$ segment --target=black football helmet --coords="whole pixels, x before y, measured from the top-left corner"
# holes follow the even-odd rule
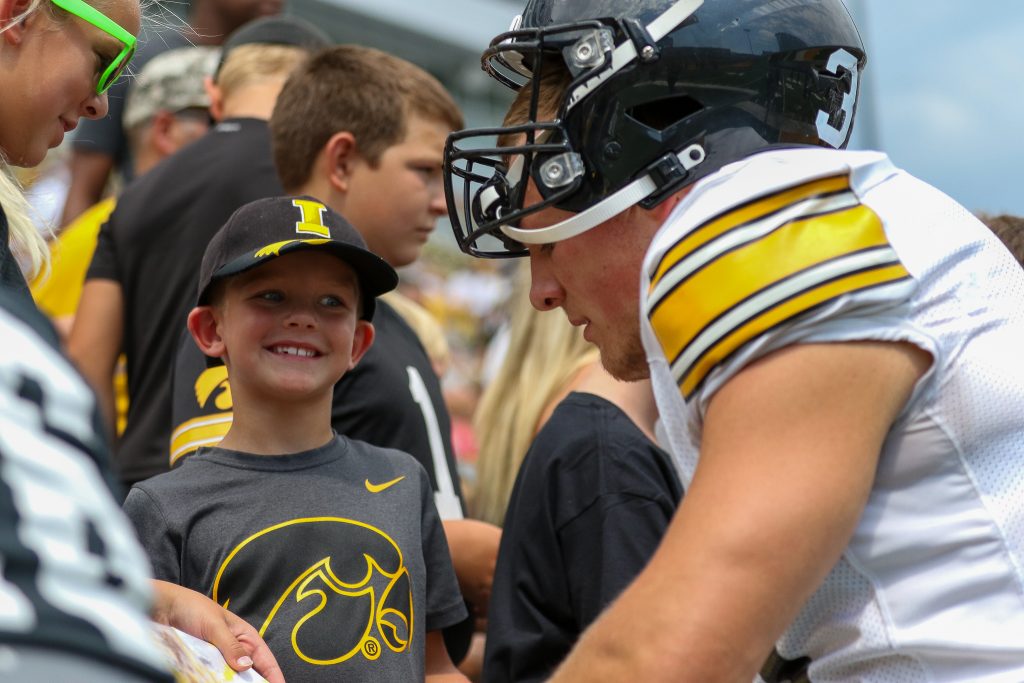
[[[478,257],[524,256],[526,243],[553,243],[584,232],[637,203],[649,209],[678,190],[732,162],[769,147],[812,145],[843,148],[850,140],[865,52],[858,31],[841,0],[530,0],[509,31],[496,37],[482,56],[483,70],[511,89],[530,88],[527,118],[518,125],[453,132],[445,148],[445,186],[450,218],[461,250]],[[568,86],[557,101],[557,111],[540,111],[540,77],[551,69],[563,71]],[[521,217],[550,206],[577,213],[570,219],[545,229],[527,231],[516,228]],[[524,190],[532,179],[542,199],[524,207]],[[494,135],[517,141],[513,146],[495,146]]]

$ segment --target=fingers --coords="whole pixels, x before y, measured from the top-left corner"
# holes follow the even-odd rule
[[[255,629],[247,622],[225,610],[230,630],[249,654],[252,668],[270,683],[286,683],[283,674],[273,654]]]
[[[211,605],[220,613],[212,612],[201,621],[201,638],[217,647],[230,667],[236,671],[243,671],[253,667],[254,662],[250,654],[250,649],[238,639],[229,624],[233,618],[237,618],[211,601]]]
[[[233,670],[240,672],[252,668],[270,683],[285,683],[283,675],[271,651],[255,629],[245,621],[217,604],[204,595],[177,585],[161,581],[153,581],[156,597],[153,617],[156,621],[175,627],[216,647]]]

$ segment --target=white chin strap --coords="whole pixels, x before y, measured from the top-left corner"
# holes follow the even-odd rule
[[[655,193],[660,188],[649,173],[639,178],[587,209],[565,220],[545,228],[533,229],[522,229],[503,224],[500,229],[505,235],[523,244],[546,244],[562,241],[583,233],[610,219]],[[676,154],[679,161],[686,170],[690,170],[704,161],[706,154],[700,145],[694,144]]]

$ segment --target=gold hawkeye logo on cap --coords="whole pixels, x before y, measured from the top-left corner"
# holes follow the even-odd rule
[[[372,484],[367,478],[365,481],[365,485],[367,490],[372,493],[379,493],[396,484],[405,478],[403,475],[391,481],[378,484]]]

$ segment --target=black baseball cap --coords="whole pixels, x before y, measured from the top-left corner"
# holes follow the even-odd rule
[[[298,47],[313,52],[329,47],[334,44],[322,30],[313,24],[297,17],[277,15],[258,18],[244,24],[229,35],[223,46],[219,62],[215,71],[215,76],[219,73],[232,50],[243,45],[257,44],[278,45]]]
[[[372,320],[377,296],[395,288],[398,283],[398,275],[388,263],[368,250],[362,237],[347,220],[318,200],[310,196],[266,198],[254,201],[236,210],[214,236],[207,247],[201,264],[197,305],[207,305],[212,285],[218,280],[239,274],[285,254],[301,250],[327,250],[348,264],[358,277],[363,307],[362,319]]]

